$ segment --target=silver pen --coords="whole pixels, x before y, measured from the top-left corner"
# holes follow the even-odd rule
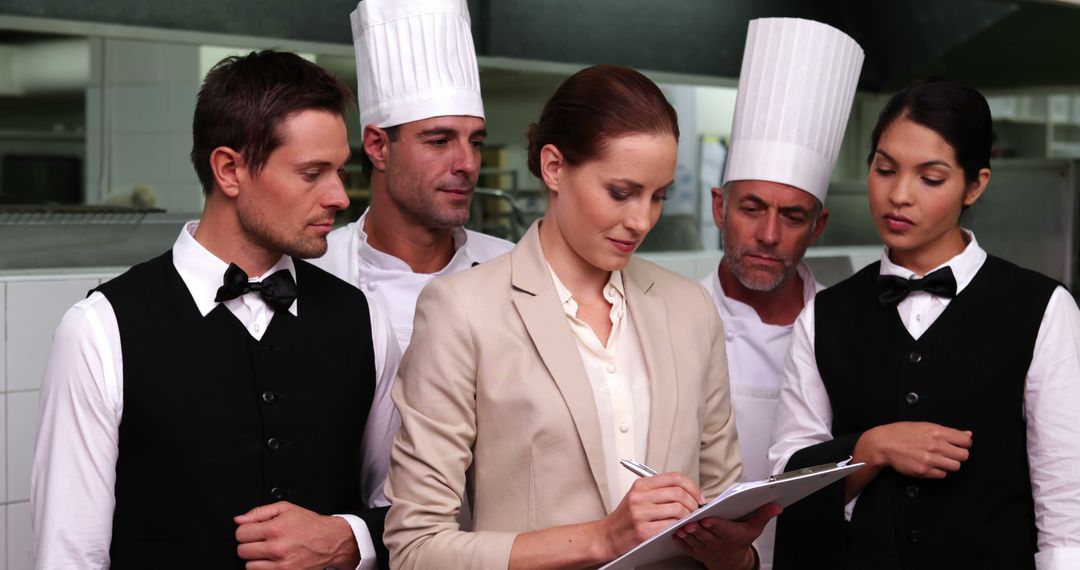
[[[628,470],[640,477],[649,477],[658,475],[658,472],[645,464],[631,459],[623,459],[619,463]],[[705,503],[700,503],[698,508],[706,506]]]
[[[643,463],[630,459],[623,459],[619,463],[628,470],[640,477],[648,477],[658,475],[658,472]]]

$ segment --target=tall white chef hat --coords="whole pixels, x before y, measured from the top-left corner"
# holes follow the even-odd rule
[[[466,0],[361,0],[350,16],[357,64],[359,109],[361,126],[388,127],[437,116],[458,115],[484,117],[477,62]]]
[[[806,191],[824,203],[831,174],[835,165],[849,115],[864,56],[862,49],[853,39],[837,29],[815,21],[791,18],[764,18],[750,21],[739,81],[729,155],[725,175],[725,183],[740,180],[766,180],[790,185]]]

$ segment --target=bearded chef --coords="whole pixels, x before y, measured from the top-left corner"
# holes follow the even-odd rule
[[[734,411],[744,465],[743,480],[751,481],[769,477],[768,451],[793,323],[805,304],[822,288],[802,260],[807,248],[821,235],[829,215],[824,203],[853,100],[864,54],[856,42],[840,31],[819,22],[788,18],[765,18],[750,22],[740,77],[724,187],[713,189],[713,216],[722,233],[724,255],[716,271],[702,281],[712,295],[724,325]],[[771,568],[775,521],[771,521],[757,542],[763,568]]]
[[[381,305],[388,314],[403,352],[410,342],[416,301],[421,289],[434,278],[463,270],[509,251],[513,243],[465,229],[480,168],[480,154],[486,135],[477,64],[466,0],[360,0],[351,18],[357,65],[360,121],[363,129],[362,167],[371,180],[371,204],[357,221],[330,233],[327,254],[314,263],[364,291],[373,302]]]

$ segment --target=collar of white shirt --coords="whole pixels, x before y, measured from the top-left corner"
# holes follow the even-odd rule
[[[355,222],[358,239],[358,254],[363,261],[373,266],[385,269],[394,269],[412,273],[411,268],[402,260],[368,245],[366,232],[364,229],[369,209],[365,211],[362,216]],[[454,272],[463,261],[470,261],[466,247],[468,236],[464,228],[459,226],[452,228],[451,233],[454,241],[455,255],[447,265],[433,275],[441,275]]]
[[[626,296],[620,271],[612,271],[604,291],[604,296],[612,305],[613,311],[619,311]],[[551,275],[555,289],[565,313],[571,317],[577,318],[578,304],[574,299],[570,290],[560,280],[551,266],[546,264]]]
[[[962,252],[926,273],[928,273],[947,266],[951,267],[957,286],[956,291],[957,295],[968,286],[984,263],[987,257],[987,253],[979,245],[973,233],[965,229],[961,229],[970,240]],[[889,257],[889,248],[885,246],[881,257],[880,274],[897,276],[906,279],[923,277],[910,270],[891,261]]]
[[[223,276],[229,264],[215,256],[194,238],[199,221],[190,221],[184,225],[172,249],[173,264],[194,300],[202,316],[209,314],[219,303],[214,300],[223,282]],[[251,281],[258,281],[282,269],[287,269],[296,280],[295,264],[290,256],[284,255],[263,275],[251,277]],[[296,317],[298,309],[298,301],[294,301],[288,310]]]

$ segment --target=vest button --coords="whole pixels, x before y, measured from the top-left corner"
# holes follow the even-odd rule
[[[285,495],[285,490],[279,487],[272,487],[269,493],[271,498],[274,500],[281,500]]]
[[[913,351],[908,354],[908,359],[911,364],[917,364],[922,361],[922,356],[919,352]]]
[[[914,499],[919,495],[920,489],[917,485],[908,485],[906,488],[906,493],[908,497]]]
[[[910,530],[908,534],[908,539],[909,543],[914,544],[918,543],[920,539],[920,534],[918,530]]]
[[[920,398],[918,394],[914,392],[910,392],[905,395],[905,400],[909,405],[913,405],[919,402]]]
[[[262,401],[267,404],[271,404],[275,402],[277,396],[273,392],[269,391],[264,391],[261,396]]]
[[[282,445],[280,440],[276,437],[272,437],[267,440],[266,444],[268,448],[272,451],[278,451]]]

